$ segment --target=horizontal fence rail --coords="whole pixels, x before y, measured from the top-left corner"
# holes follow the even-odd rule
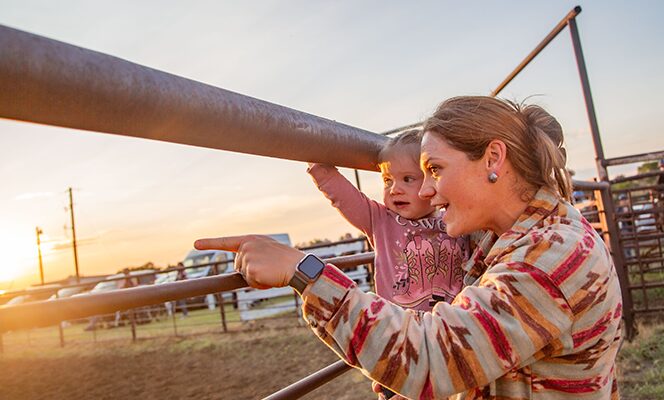
[[[627,164],[640,162],[655,161],[659,160],[664,159],[664,151],[656,151],[652,152],[635,155],[625,156],[606,159],[604,162],[606,166],[614,166]]]
[[[228,274],[162,284],[120,289],[103,293],[45,301],[8,306],[0,306],[0,332],[11,330],[49,326],[64,320],[75,319],[162,303],[168,301],[206,295],[206,294],[232,290],[248,286],[239,273]]]
[[[108,133],[294,160],[316,162],[367,170],[377,170],[377,153],[387,137],[343,124],[146,67],[115,57],[0,25],[0,117],[98,132]]]
[[[148,285],[111,291],[103,293],[7,306],[0,306],[0,333],[12,330],[50,326],[62,321],[76,319],[158,304],[170,301],[205,295],[213,293],[229,291],[247,287],[247,283],[239,273],[227,274],[161,284],[162,285]],[[330,258],[325,260],[343,269],[353,267],[365,263],[373,262],[374,252]]]

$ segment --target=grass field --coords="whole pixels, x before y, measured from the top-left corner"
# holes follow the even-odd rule
[[[664,399],[664,323],[653,325],[639,325],[639,335],[631,343],[625,342],[619,354],[618,359],[620,378],[620,386],[622,398],[639,400],[654,399]]]

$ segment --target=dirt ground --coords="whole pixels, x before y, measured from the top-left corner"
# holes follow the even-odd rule
[[[263,328],[255,331],[173,338],[148,339],[133,343],[127,340],[69,345],[63,349],[51,347],[47,349],[36,347],[9,352],[0,356],[0,399],[155,399],[257,399],[268,395],[336,361],[337,357],[306,328],[291,327],[278,329]],[[360,399],[375,398],[371,391],[369,381],[354,369],[308,395],[304,399]]]
[[[336,361],[336,355],[319,341],[308,328],[294,326],[276,320],[249,327],[249,331],[238,331],[225,334],[211,333],[181,337],[170,336],[138,340],[135,344],[125,335],[118,339],[97,342],[69,340],[65,349],[53,344],[39,346],[34,340],[31,345],[4,347],[4,353],[0,354],[0,400],[45,399],[260,399]],[[631,343],[624,343],[618,358],[621,395],[624,400],[664,399],[664,339],[664,325],[658,324],[653,326],[641,326],[637,339]],[[368,380],[357,371],[352,370],[310,393],[303,399],[375,399]]]

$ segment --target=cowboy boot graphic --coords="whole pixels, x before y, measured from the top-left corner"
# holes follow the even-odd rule
[[[427,275],[434,263],[434,250],[430,241],[421,237],[420,235],[414,235],[408,243],[403,251],[405,256],[408,269],[408,288],[404,293],[394,296],[394,301],[403,306],[408,307],[414,307],[430,297],[431,291],[431,282]]]

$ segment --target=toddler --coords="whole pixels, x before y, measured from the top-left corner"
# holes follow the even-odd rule
[[[383,205],[368,198],[356,188],[334,167],[321,164],[310,164],[308,171],[319,189],[349,222],[364,233],[375,251],[375,269],[374,278],[376,294],[405,308],[427,311],[438,301],[451,302],[461,289],[464,272],[461,265],[469,258],[469,237],[453,238],[447,235],[440,211],[431,206],[428,200],[421,199],[418,195],[423,179],[419,164],[421,133],[416,130],[411,130],[389,140],[379,154],[379,165],[384,185]]]

